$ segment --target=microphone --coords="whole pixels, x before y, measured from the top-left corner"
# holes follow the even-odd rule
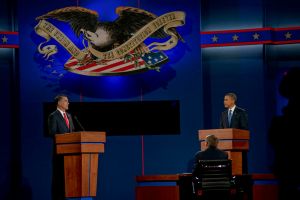
[[[77,117],[78,116],[74,116],[74,118],[80,127],[82,131],[85,131],[84,127],[82,125],[79,121]]]

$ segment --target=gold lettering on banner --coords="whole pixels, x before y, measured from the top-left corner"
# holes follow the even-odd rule
[[[167,13],[161,16],[150,22],[141,29],[136,33],[127,41],[118,47],[106,52],[102,52],[98,51],[89,44],[89,50],[92,54],[98,58],[107,60],[108,59],[114,59],[122,57],[129,53],[142,43],[146,39],[159,29],[163,27],[166,33],[172,37],[167,42],[161,43],[155,42],[150,44],[149,46],[156,46],[151,49],[164,50],[173,48],[177,44],[178,40],[177,36],[173,32],[168,30],[170,28],[184,25],[185,21],[185,13],[180,11],[173,12]]]
[[[41,36],[45,38],[47,43],[52,37],[54,39],[62,45],[71,55],[79,60],[83,60],[85,58],[86,54],[86,53],[77,48],[77,46],[63,33],[60,30],[50,23],[44,20],[40,20],[38,24],[35,28],[36,33]],[[53,52],[55,51],[53,45],[49,45],[43,48],[41,48],[41,44],[39,46],[39,52],[48,56],[54,54]],[[46,42],[41,43],[43,44]]]
[[[162,43],[154,42],[147,46],[150,50],[166,50],[173,48],[178,43],[178,38],[174,31],[168,30],[171,28],[184,25],[185,21],[185,13],[180,11],[176,11],[174,12],[170,12],[158,17],[154,20],[150,22],[133,35],[130,39],[121,45],[109,51],[101,52],[93,48],[89,42],[88,47],[88,51],[95,56],[100,59],[108,60],[112,60],[123,57],[128,54],[136,48],[155,32],[159,29],[163,27],[165,33],[171,36],[171,38],[165,42]],[[56,53],[57,51],[55,45],[48,45],[42,48],[41,46],[47,42],[52,38],[58,42],[74,57],[80,61],[85,59],[87,54],[86,50],[81,50],[62,32],[56,27],[49,22],[44,20],[40,20],[38,24],[36,25],[35,30],[37,34],[46,39],[47,40],[38,46],[38,51],[48,57]],[[149,47],[153,45],[152,49]]]

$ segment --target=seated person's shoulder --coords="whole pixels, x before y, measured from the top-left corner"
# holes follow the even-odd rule
[[[202,153],[203,155],[203,151],[199,150],[201,151],[197,151],[194,156],[197,157],[201,155]]]

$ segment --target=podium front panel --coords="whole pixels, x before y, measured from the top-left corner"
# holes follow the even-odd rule
[[[64,160],[65,186],[65,197],[87,197],[96,196],[97,183],[98,161],[98,154],[83,154],[79,155],[74,155],[64,156]]]
[[[106,141],[106,132],[72,132],[74,133],[57,134],[55,135],[56,153],[64,156],[64,167],[65,189],[65,197],[74,197],[78,198],[83,197],[95,197],[97,190],[98,157],[100,153],[104,153],[104,145]]]

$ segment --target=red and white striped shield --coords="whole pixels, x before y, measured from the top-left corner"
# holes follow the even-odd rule
[[[95,60],[87,64],[83,64],[79,62],[76,58],[72,57],[65,63],[65,69],[71,72],[83,75],[93,76],[112,75],[119,75],[131,73],[138,72],[154,68],[154,66],[156,70],[158,66],[168,60],[168,57],[162,52],[151,52],[144,55],[135,59],[125,60],[124,58],[106,61],[105,62],[101,61]]]

